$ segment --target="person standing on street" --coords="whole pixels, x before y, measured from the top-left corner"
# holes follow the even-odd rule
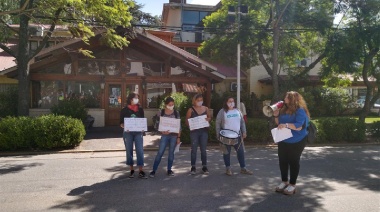
[[[225,100],[222,109],[218,113],[216,119],[216,135],[220,135],[220,129],[231,130],[239,134],[238,141],[233,147],[237,153],[237,157],[240,165],[241,170],[240,173],[245,174],[252,175],[253,173],[247,169],[246,170],[244,147],[243,140],[247,135],[246,126],[241,113],[236,107],[235,103],[234,98],[230,97]],[[223,148],[226,148],[226,151],[223,151],[223,156],[224,162],[226,169],[226,173],[228,176],[232,176],[231,166],[230,163],[231,145],[221,144]]]
[[[153,166],[153,170],[151,171],[149,176],[153,178],[155,175],[161,160],[166,148],[166,146],[169,146],[168,162],[167,167],[167,175],[170,176],[174,176],[174,172],[172,171],[172,167],[174,159],[174,152],[176,145],[180,143],[180,132],[178,133],[172,133],[168,131],[162,131],[161,133],[161,137],[159,145],[159,149],[155,158],[154,164]],[[159,111],[157,115],[159,117],[166,117],[176,119],[180,119],[180,117],[179,112],[174,109],[175,105],[174,100],[172,97],[167,97],[165,100],[165,108]]]
[[[144,164],[143,140],[143,132],[139,132],[123,131],[123,138],[126,150],[126,164],[130,166],[130,173],[129,177],[132,178],[134,177],[134,173],[133,148],[133,144],[135,145],[137,160],[137,165],[139,168],[139,178],[146,179],[148,178],[143,170]],[[120,127],[124,128],[124,118],[144,118],[144,113],[143,109],[139,104],[139,95],[134,93],[130,93],[127,98],[127,106],[122,109],[120,113]]]
[[[200,147],[201,155],[202,166],[202,170],[204,174],[209,174],[209,171],[207,167],[207,155],[206,150],[208,139],[208,127],[204,127],[206,128],[197,129],[190,131],[191,147],[191,168],[190,173],[195,176],[196,172],[196,164],[197,150],[198,146]],[[208,107],[203,106],[203,98],[202,94],[196,94],[192,100],[192,107],[188,109],[186,116],[186,120],[202,115],[206,115],[206,121],[210,122],[211,118]],[[188,120],[186,122],[187,126],[189,126]]]
[[[286,93],[284,101],[284,105],[281,109],[274,111],[275,122],[278,126],[278,129],[286,128],[290,129],[293,136],[278,143],[278,150],[279,164],[282,182],[275,188],[276,192],[281,192],[287,195],[293,195],[296,191],[296,182],[299,174],[300,166],[300,158],[306,144],[307,138],[307,127],[310,117],[310,115],[305,100],[298,92],[292,91]],[[288,172],[290,169],[290,180],[288,177]]]

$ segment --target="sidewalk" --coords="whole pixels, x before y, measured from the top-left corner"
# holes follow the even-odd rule
[[[101,128],[93,128],[87,131],[87,133],[84,139],[79,146],[73,149],[69,150],[65,150],[62,152],[75,152],[98,151],[125,151],[125,148],[122,136],[122,128],[118,127],[103,127]],[[144,138],[144,150],[156,150],[158,147],[160,136],[152,132],[147,132]]]

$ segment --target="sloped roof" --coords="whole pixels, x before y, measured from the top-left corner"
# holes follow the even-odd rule
[[[7,70],[15,66],[16,66],[15,58],[7,53],[2,49],[0,47],[0,75]],[[16,44],[7,44],[7,47],[14,49],[16,46]]]

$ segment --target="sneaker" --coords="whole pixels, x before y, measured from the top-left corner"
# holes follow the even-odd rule
[[[155,171],[151,171],[149,175],[149,177],[154,178],[155,176]]]
[[[167,173],[168,176],[174,176],[174,172],[172,170],[168,170]]]
[[[292,195],[296,193],[296,187],[292,185],[288,185],[283,191],[284,194],[287,195]]]
[[[288,185],[287,183],[281,182],[281,184],[280,185],[276,187],[275,191],[278,192],[282,193],[284,190]]]
[[[242,168],[240,172],[242,174],[253,175],[253,172],[246,169],[247,168]]]
[[[205,166],[203,166],[202,170],[204,174],[207,174],[205,175],[209,174],[208,168]]]
[[[143,179],[147,179],[147,177],[144,171],[140,171],[139,174],[139,178]]]
[[[191,175],[195,175],[196,173],[196,169],[193,165],[191,168],[191,173],[190,171]]]
[[[131,170],[130,173],[129,178],[134,178],[134,170]]]
[[[230,168],[227,168],[226,171],[226,175],[231,176],[232,176],[232,172]]]

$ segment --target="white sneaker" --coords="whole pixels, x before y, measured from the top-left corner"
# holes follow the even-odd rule
[[[275,191],[278,192],[283,192],[284,190],[289,184],[283,182],[282,181],[280,185],[276,187]]]

